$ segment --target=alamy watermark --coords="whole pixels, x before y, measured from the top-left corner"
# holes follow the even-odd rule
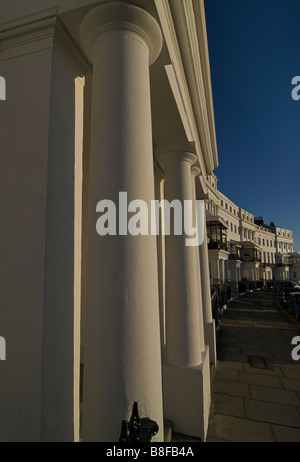
[[[196,206],[194,209],[194,202],[190,200],[181,201],[176,199],[171,202],[164,200],[151,200],[150,211],[147,203],[142,200],[134,200],[128,203],[128,197],[127,192],[119,192],[119,199],[118,208],[112,200],[101,200],[96,207],[96,212],[101,214],[96,223],[96,231],[99,236],[122,236],[129,234],[133,236],[144,235],[178,235],[185,236],[185,246],[201,246],[204,239],[205,213],[205,206],[203,200],[196,200]],[[160,211],[162,211],[163,220],[160,220]],[[171,209],[173,212],[173,218],[171,221]],[[129,213],[134,215],[129,217]]]
[[[2,337],[0,337],[0,360],[6,360],[6,342],[4,338]]]
[[[295,361],[299,361],[300,359],[300,336],[297,336],[293,338],[291,344],[295,346],[292,351],[291,354],[293,360]]]
[[[0,76],[0,100],[5,101],[6,99],[6,82],[4,77]],[[5,337],[0,337],[0,360],[6,360],[6,342],[4,338]]]
[[[295,101],[299,101],[300,99],[300,76],[296,76],[292,79],[292,83],[291,83],[294,87],[291,94],[293,100]]]
[[[4,77],[0,76],[0,100],[5,101],[6,99],[6,82]]]

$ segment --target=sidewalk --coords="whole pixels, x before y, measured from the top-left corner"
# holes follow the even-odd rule
[[[212,393],[212,403],[207,442],[300,442],[300,361],[294,361],[290,355],[294,346],[290,344],[294,336],[300,336],[300,322],[295,322],[277,305],[275,293],[266,291],[256,291],[239,297],[231,302],[220,321],[221,326],[218,347],[218,363]]]

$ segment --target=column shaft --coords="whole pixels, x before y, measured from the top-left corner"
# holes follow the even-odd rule
[[[203,299],[204,293],[202,285],[202,276],[201,272],[202,272],[199,250],[203,246],[197,246],[193,247],[195,254],[198,291],[199,327],[200,331],[201,351],[204,351],[204,346],[206,342],[204,331],[204,320],[203,303]],[[192,194],[194,206],[194,210],[196,210],[196,186],[195,181],[197,176],[199,175],[200,171],[197,167],[193,166],[191,171],[192,173]],[[205,222],[202,224],[205,229],[206,224]],[[205,212],[204,215],[205,217]]]
[[[184,225],[182,231],[177,236],[171,228],[170,235],[166,235],[166,362],[163,366],[164,403],[165,417],[173,420],[175,431],[198,436],[204,440],[207,430],[210,400],[209,348],[204,344],[203,320],[201,290],[199,272],[199,263],[198,246],[187,246],[186,239],[192,237],[187,235]],[[185,200],[193,204],[195,212],[195,181],[190,168],[196,162],[197,157],[194,153],[195,148],[193,142],[183,146],[157,150],[157,156],[165,171],[165,198],[169,203],[170,209],[173,201],[178,201],[183,211],[186,206]],[[197,226],[195,213],[193,227]]]
[[[203,306],[204,322],[208,323],[212,322],[211,296],[210,284],[209,265],[208,248],[207,237],[206,220],[205,218],[204,231],[204,237],[203,244],[199,248],[200,269],[201,279],[202,294]]]
[[[200,334],[199,292],[197,278],[197,264],[195,247],[187,247],[186,242],[187,234],[183,231],[181,235],[175,235],[171,232],[166,238],[166,330],[167,352],[167,363],[184,367],[192,367],[201,363],[201,353],[204,348],[204,341]],[[194,202],[193,197],[191,166],[196,162],[196,156],[190,152],[178,151],[179,152],[163,153],[159,154],[165,170],[165,199],[170,203],[175,200],[179,200],[183,211],[184,201],[190,201]]]
[[[209,347],[210,362],[216,365],[217,359],[216,337],[215,322],[213,318],[211,299],[211,291],[210,280],[209,265],[208,246],[207,239],[206,216],[204,216],[205,221],[204,226],[204,237],[203,244],[199,248],[200,270],[201,278],[202,296],[203,312],[204,322],[205,342]]]
[[[127,192],[129,201],[140,199],[146,202],[150,211],[150,203],[154,198],[154,187],[149,70],[149,45],[134,22],[148,21],[157,32],[158,27],[153,18],[141,9],[130,5],[116,2],[93,9],[82,26],[85,37],[105,21],[103,31],[95,38],[91,55],[94,64],[93,87],[92,136],[90,174],[90,219],[88,245],[87,302],[84,355],[83,437],[85,441],[118,441],[122,419],[129,421],[134,401],[138,401],[140,417],[148,417],[159,423],[160,431],[155,440],[163,441],[162,392],[156,237],[149,235],[131,236],[126,229],[119,235],[98,236],[96,232],[96,206],[99,200],[107,199],[122,207],[119,203],[119,192]],[[121,213],[127,213],[123,206]]]

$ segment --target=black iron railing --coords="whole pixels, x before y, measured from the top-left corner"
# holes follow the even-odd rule
[[[148,418],[139,418],[138,407],[138,403],[134,401],[132,413],[129,423],[123,420],[121,424],[121,431],[119,439],[119,442],[127,443],[150,442],[154,436],[158,433],[159,429],[158,424],[154,421]]]
[[[220,241],[210,241],[208,244],[208,249],[213,250],[220,250],[229,251],[229,247],[228,247],[227,243]]]
[[[228,283],[224,284],[212,285],[211,295],[212,311],[213,317],[215,321],[216,328],[218,327],[220,314],[222,309],[228,302],[231,298],[232,293],[231,288],[231,283]]]

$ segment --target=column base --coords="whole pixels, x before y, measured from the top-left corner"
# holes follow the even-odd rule
[[[185,368],[168,364],[163,364],[163,387],[164,409],[164,417],[172,421],[174,425],[174,431],[188,435],[198,437],[205,442],[208,426],[211,399],[210,376],[209,347],[206,344],[202,357],[202,361],[200,365],[192,368]]]
[[[215,320],[212,320],[212,322],[204,324],[204,330],[205,342],[209,347],[210,364],[213,364],[216,368],[217,362],[217,356],[216,339]]]

